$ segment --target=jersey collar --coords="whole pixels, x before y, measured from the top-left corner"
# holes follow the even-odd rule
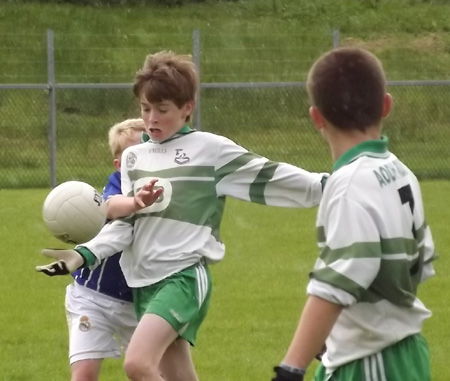
[[[386,136],[381,136],[381,139],[377,140],[369,140],[361,143],[353,147],[347,151],[335,162],[333,166],[333,170],[335,171],[344,166],[354,161],[360,157],[363,156],[375,157],[379,158],[383,157],[387,157],[388,153],[388,147],[387,149],[388,139]]]
[[[142,132],[140,142],[143,143],[150,141],[150,137],[146,132]]]
[[[190,133],[195,131],[197,130],[193,129],[187,125],[185,125],[184,127],[171,137],[161,142],[156,142],[151,140],[150,136],[147,133],[143,132],[141,136],[141,143],[150,142],[158,144],[158,143],[161,144],[167,142],[176,138]]]

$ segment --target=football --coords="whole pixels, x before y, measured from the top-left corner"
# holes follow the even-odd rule
[[[45,200],[43,206],[43,219],[50,232],[58,239],[66,243],[74,244],[78,244],[86,242],[95,237],[104,225],[106,220],[106,209],[102,198],[98,191],[92,186],[84,182],[78,181],[67,181],[57,186],[49,192]]]

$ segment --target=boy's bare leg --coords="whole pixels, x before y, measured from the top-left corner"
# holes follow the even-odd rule
[[[164,354],[160,366],[163,376],[165,381],[198,381],[198,379],[191,356],[190,345],[185,339],[178,339],[170,345]]]
[[[133,381],[163,381],[159,367],[163,356],[167,349],[176,339],[178,335],[169,323],[160,316],[152,314],[146,314],[141,319],[133,335],[126,352],[124,365],[125,371],[129,379]]]
[[[82,360],[74,362],[71,366],[71,371],[72,375],[71,377],[71,381],[98,381],[102,363],[102,359],[85,359],[87,360]]]

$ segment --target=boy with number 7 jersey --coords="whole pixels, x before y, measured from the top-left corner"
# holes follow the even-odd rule
[[[386,89],[386,80],[381,63],[371,52],[356,48],[338,48],[323,54],[312,67],[308,75],[307,88],[311,103],[310,115],[315,126],[328,143],[334,163],[332,174],[329,178],[319,207],[316,225],[320,255],[311,274],[307,289],[308,297],[296,332],[282,363],[275,368],[276,375],[273,381],[301,381],[308,366],[326,342],[326,350],[315,376],[315,381],[422,381],[431,379],[429,353],[426,342],[421,333],[423,321],[432,314],[416,296],[419,285],[434,274],[433,260],[437,257],[430,229],[426,221],[419,182],[410,169],[388,150],[388,139],[381,135],[381,120],[389,115],[392,100]]]

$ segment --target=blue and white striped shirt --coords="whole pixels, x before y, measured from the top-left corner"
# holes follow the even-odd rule
[[[92,271],[87,268],[77,270],[72,275],[77,283],[88,288],[106,295],[120,300],[132,302],[132,290],[128,287],[119,264],[121,253],[116,254],[103,260],[99,266]],[[116,194],[121,194],[121,183],[120,172],[116,171],[110,175],[106,186],[104,187],[102,196],[105,201]]]

